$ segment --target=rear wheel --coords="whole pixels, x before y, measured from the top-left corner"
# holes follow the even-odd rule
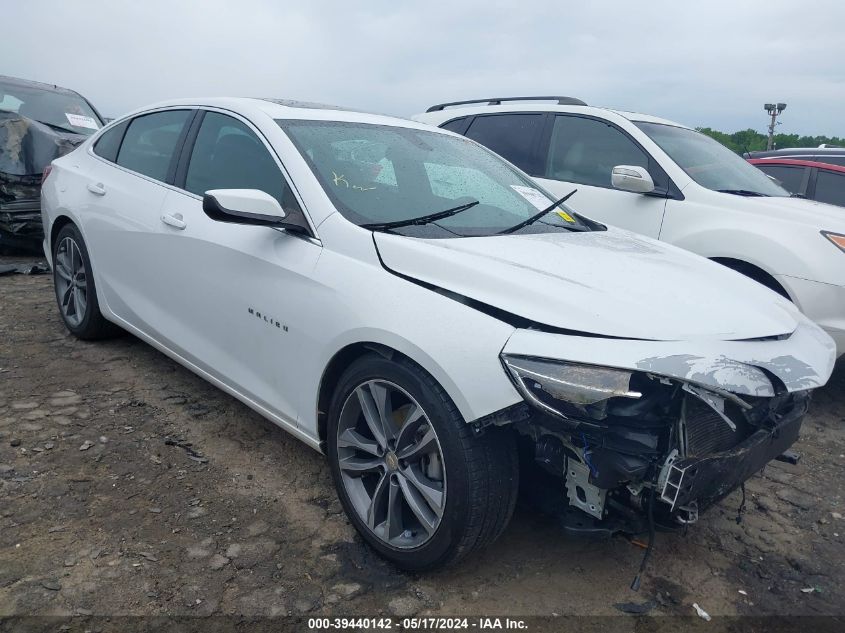
[[[95,284],[86,245],[77,227],[69,223],[59,231],[53,246],[53,273],[54,287],[60,314],[68,330],[80,339],[98,339],[114,335],[120,332],[119,328],[106,320],[101,314],[97,300]]]
[[[360,534],[382,555],[404,569],[422,570],[450,564],[498,537],[508,523],[515,503],[518,481],[518,461],[514,444],[506,431],[496,428],[478,436],[463,419],[452,401],[434,379],[412,362],[373,355],[357,359],[341,377],[329,411],[328,451],[333,478],[345,510]]]

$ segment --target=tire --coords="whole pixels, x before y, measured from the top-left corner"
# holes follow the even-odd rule
[[[85,340],[101,339],[116,335],[121,332],[117,326],[107,321],[102,315],[99,308],[89,255],[83,238],[75,225],[67,224],[59,232],[53,245],[53,281],[59,311],[66,327],[76,337]]]
[[[453,564],[476,550],[493,542],[504,530],[512,516],[517,496],[519,476],[517,446],[509,429],[491,428],[478,435],[464,419],[442,387],[421,368],[406,358],[389,359],[373,354],[356,359],[341,376],[329,407],[327,446],[332,476],[342,505],[351,521],[366,542],[382,556],[404,570],[423,571]],[[383,425],[393,425],[395,442],[386,440],[391,430]]]

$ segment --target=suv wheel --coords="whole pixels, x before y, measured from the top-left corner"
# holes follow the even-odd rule
[[[513,513],[518,485],[518,457],[508,431],[494,428],[478,436],[464,420],[449,397],[435,380],[412,362],[369,355],[356,360],[341,377],[330,408],[328,426],[328,451],[333,479],[345,511],[366,541],[385,557],[404,569],[421,570],[446,565],[493,541],[503,531]]]

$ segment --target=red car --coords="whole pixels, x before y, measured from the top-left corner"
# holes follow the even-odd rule
[[[773,157],[771,158],[751,158],[747,160],[776,180],[786,189],[790,192],[814,200],[845,207],[845,166],[809,160]]]

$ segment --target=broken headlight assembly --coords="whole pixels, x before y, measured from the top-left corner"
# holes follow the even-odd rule
[[[637,383],[646,378],[637,372],[613,368],[548,360],[522,356],[502,355],[502,361],[517,388],[526,399],[537,408],[560,418],[569,419],[573,417],[600,420],[608,416],[608,402],[611,398],[642,399],[643,392]]]

